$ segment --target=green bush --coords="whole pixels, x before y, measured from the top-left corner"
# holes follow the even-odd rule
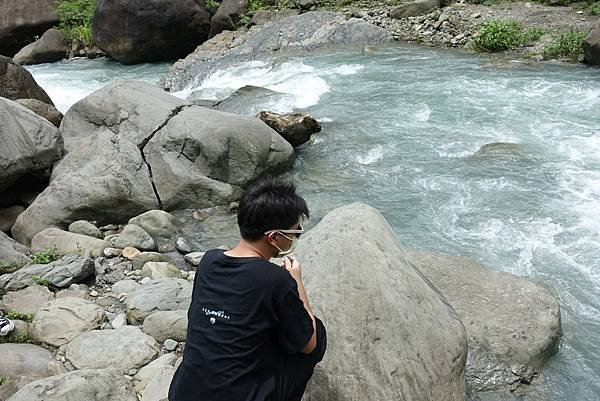
[[[0,275],[8,273],[10,273],[12,270],[9,266],[2,261],[0,261]]]
[[[5,343],[22,344],[27,343],[31,343],[32,341],[28,334],[26,333],[21,333],[17,334],[13,333],[7,336],[0,336],[0,344]],[[1,382],[0,385],[2,384]]]
[[[32,256],[32,260],[34,264],[47,264],[55,261],[59,259],[60,255],[58,254],[55,246],[46,247],[46,252],[40,252],[36,253]]]
[[[543,35],[544,31],[538,28],[525,29],[519,22],[499,19],[495,19],[482,24],[477,35],[473,41],[474,46],[479,49],[493,52],[510,50],[522,45],[526,45],[535,41]]]
[[[70,39],[77,39],[89,45],[92,41],[92,26],[93,16],[96,5],[96,0],[57,0],[55,4],[57,14],[59,18],[59,29]]]
[[[0,386],[1,386],[7,382],[8,382],[8,378],[6,377],[4,377],[0,376]]]
[[[50,286],[50,281],[46,278],[39,276],[32,276],[32,278],[31,279],[33,283],[42,286],[46,286],[46,287]]]
[[[587,11],[589,15],[600,15],[600,4],[589,4],[587,7]]]
[[[588,33],[580,32],[572,32],[563,33],[559,36],[551,43],[545,46],[542,52],[543,57],[547,59],[564,58],[568,58],[573,62],[577,62],[582,51],[582,43]]]
[[[205,3],[208,8],[214,9],[218,9],[221,4],[220,1],[216,0],[205,0]]]

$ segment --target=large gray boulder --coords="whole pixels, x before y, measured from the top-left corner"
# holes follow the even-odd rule
[[[246,184],[265,172],[281,169],[291,164],[294,149],[276,133],[256,118],[242,117],[194,106],[166,93],[159,88],[147,83],[131,81],[121,81],[106,86],[73,106],[65,115],[60,130],[64,137],[67,154],[54,169],[49,186],[16,221],[12,233],[19,242],[28,244],[33,236],[47,227],[66,227],[70,222],[81,219],[94,220],[100,225],[125,220],[151,209],[199,208],[228,203],[237,198]]]
[[[58,24],[59,21],[55,11],[55,0],[30,0],[26,1],[18,0],[3,0],[0,7],[2,11],[0,14],[0,54],[11,57],[26,45],[34,41],[35,37],[41,35],[48,29]]]
[[[132,401],[138,400],[130,382],[117,369],[110,368],[106,369],[87,369],[75,371],[34,381],[17,392],[7,401]]]
[[[48,121],[16,102],[4,98],[0,98],[0,142],[0,191],[6,189],[23,176],[39,172],[49,168],[62,156],[63,145],[61,136],[57,128]]]
[[[70,254],[65,256],[58,260],[47,264],[39,264],[29,265],[9,274],[0,275],[0,292],[20,290],[34,283],[33,279],[37,277],[47,282],[54,287],[63,288],[82,281],[88,278],[94,274],[95,269],[93,260],[89,258],[74,254]]]
[[[597,27],[591,31],[585,39],[582,44],[584,54],[584,58],[587,63],[595,65],[600,65],[600,22]]]
[[[2,357],[0,360],[0,377],[6,378],[17,376],[23,376],[32,379],[42,378],[50,376],[57,370],[53,366],[55,361],[49,351],[36,345],[30,344],[0,344],[0,354]]]
[[[33,317],[31,328],[32,337],[37,341],[58,347],[67,343],[84,333],[99,328],[106,318],[104,311],[101,307],[89,301],[74,297],[68,297],[50,301],[42,305]]]
[[[0,232],[0,263],[2,267],[0,270],[0,274],[20,268],[32,262],[28,255],[30,254],[29,249],[14,240],[2,232]]]
[[[240,18],[248,12],[248,0],[223,0],[216,13],[211,19],[211,26],[209,36],[211,38],[225,30],[235,30],[240,22]]]
[[[0,96],[11,100],[24,99],[36,99],[49,104],[53,105],[52,101],[44,90],[36,82],[30,72],[23,67],[15,63],[9,57],[0,56]]]
[[[305,283],[315,314],[323,320],[328,332],[328,349],[324,359],[317,367],[306,396],[308,401],[343,400],[465,401],[465,367],[467,348],[465,330],[456,313],[443,297],[418,270],[401,246],[385,219],[375,209],[363,204],[354,204],[332,211],[300,240],[296,255],[302,263]]]
[[[300,15],[253,27],[248,32],[242,31],[235,33],[224,32],[200,46],[183,60],[176,62],[162,81],[163,85],[171,91],[179,91],[191,84],[201,82],[217,68],[226,68],[232,65],[270,54],[291,53],[296,54],[301,52],[352,47],[360,47],[389,41],[393,39],[390,32],[360,19],[346,19],[343,13],[331,12],[309,12]]]
[[[487,268],[468,258],[411,251],[411,259],[416,263],[423,274],[439,289],[464,323],[468,338],[467,381],[470,391],[510,390],[522,383],[530,383],[551,356],[557,353],[561,334],[560,308],[556,299],[546,290],[527,280],[506,272],[500,272]]]
[[[139,328],[128,326],[112,330],[97,330],[81,335],[69,343],[66,349],[66,357],[77,369],[114,367],[124,372],[142,367],[152,361],[157,355],[160,349],[158,343],[151,337],[143,333]]]
[[[130,64],[153,61],[175,59],[186,56],[198,45],[207,40],[210,29],[210,13],[204,2],[200,0],[99,0],[94,14],[93,27],[93,37],[98,47],[111,57],[125,64]]]
[[[41,38],[21,49],[13,58],[14,62],[21,65],[48,63],[59,61],[65,57],[69,49],[69,43],[64,33],[55,28],[51,28],[44,33]]]
[[[154,312],[161,311],[188,310],[191,301],[192,285],[187,281],[182,279],[170,278],[160,278],[143,285],[143,286],[131,293],[126,301],[127,315],[128,319],[131,324],[142,324],[146,318]]]

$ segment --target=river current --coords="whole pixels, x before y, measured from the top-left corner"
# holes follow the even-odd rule
[[[256,106],[282,112],[303,110],[320,119],[323,129],[312,141],[298,149],[293,174],[314,215],[312,225],[333,208],[355,201],[365,202],[381,210],[404,246],[472,257],[489,267],[529,278],[555,295],[561,304],[563,335],[560,350],[533,383],[535,398],[547,401],[600,401],[600,70],[579,65],[531,64],[520,61],[395,45],[375,52],[345,51],[254,61],[214,73],[203,82],[178,93],[181,97],[193,91],[205,99],[222,99],[244,85],[255,85],[290,94],[275,103]],[[63,113],[80,98],[116,79],[140,79],[156,83],[169,69],[169,63],[125,66],[102,59],[73,61],[27,67]],[[501,142],[513,144],[491,148],[476,154],[482,145]]]

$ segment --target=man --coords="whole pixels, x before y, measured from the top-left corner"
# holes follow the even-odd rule
[[[302,219],[310,217],[305,200],[297,195],[294,184],[265,179],[248,187],[241,198],[237,217],[242,239],[232,250],[208,250],[197,269],[188,319],[187,339],[182,362],[173,379],[169,393],[169,401],[300,401],[316,364],[323,358],[326,346],[326,333],[322,322],[313,315],[302,280],[301,267],[298,261],[290,254],[298,238],[304,231],[301,226]],[[269,262],[272,257],[285,257],[281,266]]]

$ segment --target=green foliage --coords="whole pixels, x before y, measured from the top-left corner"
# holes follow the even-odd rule
[[[252,21],[252,18],[248,15],[243,15],[240,17],[239,24],[239,25],[244,26],[248,24]]]
[[[221,4],[221,2],[217,0],[205,0],[205,2],[206,6],[212,9],[218,9]]]
[[[264,3],[260,0],[249,0],[248,7],[249,11],[257,11],[266,10],[270,7]]]
[[[545,46],[542,53],[543,57],[547,59],[564,58],[568,58],[573,62],[577,62],[582,51],[582,43],[587,34],[583,32],[577,32],[574,31],[563,33],[559,36],[551,43]]]
[[[544,33],[543,29],[535,28],[525,29],[519,22],[499,19],[495,19],[482,24],[478,32],[478,35],[474,38],[473,43],[476,48],[480,50],[490,51],[494,52],[510,50],[520,46],[529,44],[539,39]]]
[[[45,286],[47,287],[50,286],[50,281],[47,279],[43,277],[39,276],[33,276],[32,278],[32,282],[38,285]]]
[[[0,386],[1,386],[6,383],[8,382],[9,378],[7,377],[0,376]]]
[[[46,252],[40,252],[36,253],[32,256],[32,260],[34,264],[47,264],[55,261],[59,259],[60,255],[58,255],[57,250],[55,246],[46,247]]]
[[[10,311],[5,314],[5,315],[8,319],[15,320],[20,320],[28,322],[31,322],[33,318],[33,314],[29,313],[25,313],[17,311]]]
[[[587,11],[589,15],[600,15],[600,4],[596,3],[589,3],[587,7]]]
[[[96,5],[96,0],[55,0],[56,11],[59,18],[59,29],[70,39],[77,39],[89,45],[92,41],[92,26],[93,16]]]
[[[8,273],[10,273],[12,270],[9,266],[2,261],[0,261],[0,275]]]
[[[79,242],[77,242],[76,247],[76,249],[72,252],[75,254],[82,255],[83,251],[83,250]]]
[[[26,333],[13,333],[7,336],[0,336],[0,344],[5,343],[12,343],[16,344],[31,343],[32,341],[28,334]]]

